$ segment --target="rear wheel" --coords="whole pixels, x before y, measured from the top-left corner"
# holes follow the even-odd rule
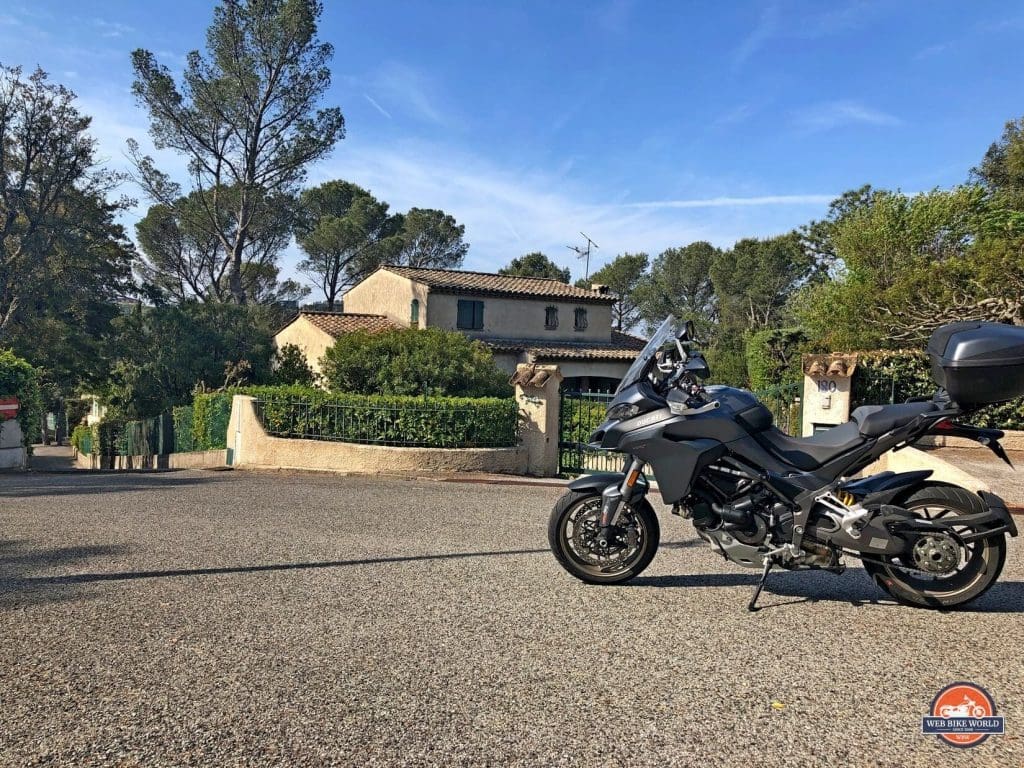
[[[660,538],[660,530],[657,517],[651,505],[644,499],[624,505],[612,537],[602,545],[599,530],[602,498],[598,493],[569,491],[558,500],[551,514],[548,531],[549,543],[556,559],[570,574],[583,581],[595,584],[619,584],[636,576],[648,566],[655,556]]]
[[[883,562],[864,560],[864,567],[878,585],[900,603],[913,606],[937,608],[950,608],[963,605],[977,598],[994,584],[1004,565],[1006,554],[1005,536],[1000,536],[965,542],[959,537],[975,529],[956,525],[956,517],[984,511],[985,507],[979,496],[963,488],[949,485],[930,485],[919,489],[893,502],[921,517],[942,520],[952,525],[952,534],[931,534],[919,536],[906,553],[888,558]]]

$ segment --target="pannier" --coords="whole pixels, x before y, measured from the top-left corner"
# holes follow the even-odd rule
[[[1024,395],[1024,327],[984,322],[958,322],[939,327],[931,336],[927,347],[934,381],[948,392],[951,399],[964,408],[1007,401]]]

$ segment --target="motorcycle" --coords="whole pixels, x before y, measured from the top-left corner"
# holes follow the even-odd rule
[[[964,718],[969,717],[980,718],[985,717],[987,713],[986,709],[977,704],[977,702],[965,696],[964,701],[958,705],[946,705],[941,708],[940,712],[940,716],[947,719],[952,718]]]
[[[590,584],[622,584],[644,571],[655,557],[660,537],[659,519],[647,497],[652,485],[644,471],[650,467],[662,499],[678,517],[690,520],[699,535],[730,563],[762,570],[747,609],[753,612],[771,569],[844,571],[846,558],[857,558],[877,585],[902,605],[941,609],[961,606],[982,595],[997,580],[1006,559],[1007,535],[1015,538],[1018,529],[1000,497],[932,480],[932,470],[855,476],[887,451],[911,445],[929,433],[968,438],[987,446],[1002,460],[1011,463],[999,442],[1003,432],[964,424],[957,420],[986,404],[1005,401],[1024,394],[1024,328],[988,323],[954,323],[937,329],[927,345],[938,389],[931,398],[915,398],[900,404],[862,406],[853,411],[850,421],[808,437],[793,437],[774,427],[772,413],[747,390],[703,383],[711,375],[691,322],[679,324],[671,315],[661,324],[623,378],[601,424],[590,437],[591,448],[626,454],[621,472],[587,474],[571,482],[549,516],[548,539],[557,561],[572,575]]]

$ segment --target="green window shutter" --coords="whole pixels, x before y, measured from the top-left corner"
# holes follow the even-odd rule
[[[473,328],[477,330],[483,329],[484,325],[483,312],[484,314],[484,303],[481,301],[474,301],[474,321]]]
[[[458,300],[457,311],[457,327],[461,329],[471,329],[473,324],[473,317],[474,313],[473,306],[473,302],[466,300]]]

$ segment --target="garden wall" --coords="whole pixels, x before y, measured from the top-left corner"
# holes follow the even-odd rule
[[[228,442],[232,466],[245,469],[295,469],[357,473],[408,473],[429,474],[463,472],[526,474],[529,452],[522,446],[503,448],[424,448],[369,445],[323,440],[280,438],[268,435],[257,417],[252,396],[236,395],[233,399],[231,416],[228,427]]]

